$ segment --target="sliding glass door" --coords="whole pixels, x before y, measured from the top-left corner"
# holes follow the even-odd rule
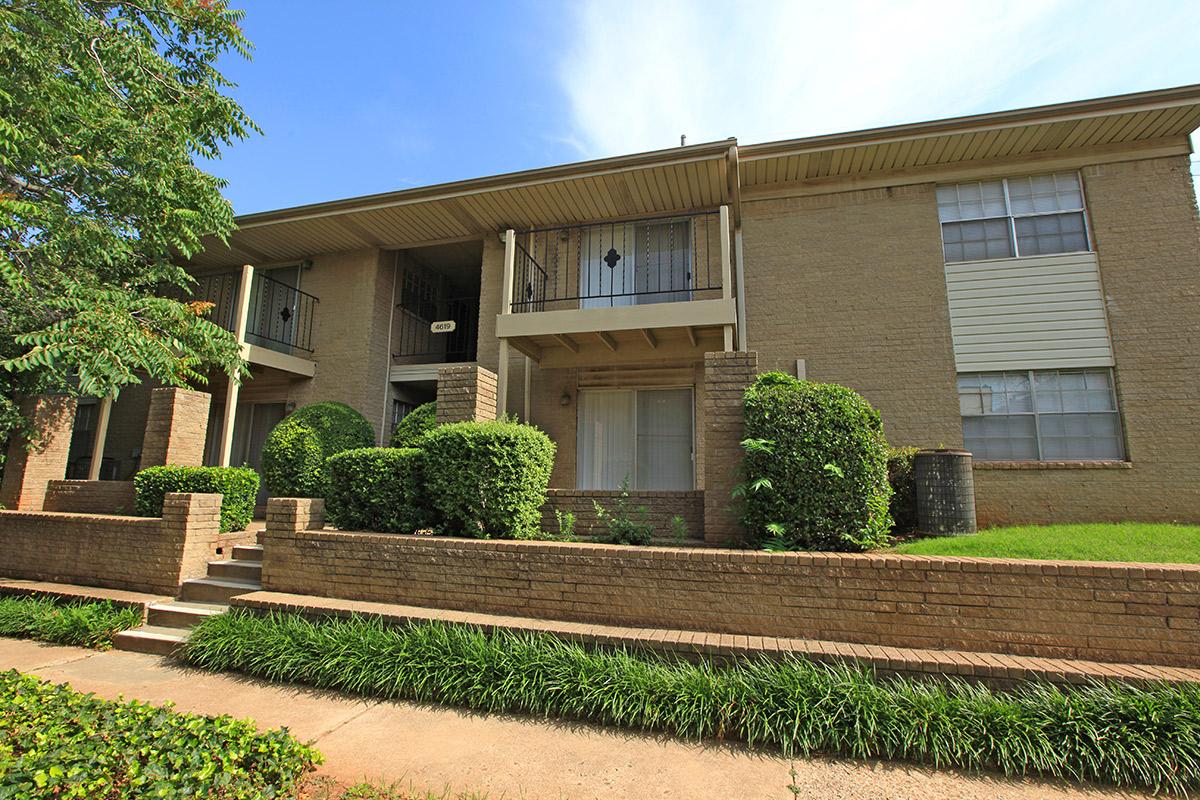
[[[693,453],[694,449],[693,394],[691,387],[665,389],[613,390],[581,390],[579,394],[577,448],[577,488],[582,489],[617,489],[626,481],[631,489],[650,491],[686,491],[694,488]]]

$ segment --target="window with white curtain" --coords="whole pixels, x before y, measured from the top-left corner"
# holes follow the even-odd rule
[[[1120,460],[1124,458],[1121,424],[1111,369],[1094,369],[1014,371],[958,374],[958,383],[965,447],[978,460],[1031,460],[1056,461]]]
[[[583,229],[580,247],[580,308],[614,307],[690,300],[692,280],[692,221],[685,219],[605,224]]]
[[[1059,173],[937,186],[936,192],[943,240],[946,263],[1086,251],[1090,250],[1081,183],[1077,172]]]
[[[694,488],[693,465],[693,396],[691,387],[666,389],[612,390],[581,390],[578,396],[577,485],[579,489],[617,489],[626,481],[631,489],[650,491],[686,491]]]

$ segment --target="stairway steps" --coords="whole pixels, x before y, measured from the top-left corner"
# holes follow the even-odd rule
[[[261,562],[263,559],[263,546],[257,545],[240,545],[234,546],[232,554],[233,560],[252,561]]]
[[[120,632],[113,639],[114,648],[120,650],[161,655],[168,655],[174,652],[176,648],[186,640],[189,631],[177,628],[152,625],[144,625],[143,627]]]
[[[257,582],[261,580],[262,566],[261,561],[235,559],[229,560],[216,560],[208,562],[207,575],[211,578],[224,578]]]
[[[262,585],[257,581],[241,580],[229,578],[210,578],[187,580],[182,585],[179,599],[186,601],[213,603],[225,603],[235,596],[260,589]]]
[[[207,618],[228,611],[228,604],[191,602],[185,601],[153,602],[147,610],[147,625],[189,630]]]

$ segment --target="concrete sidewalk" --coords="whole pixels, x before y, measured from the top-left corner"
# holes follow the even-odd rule
[[[327,759],[320,772],[340,781],[398,780],[421,790],[486,792],[491,800],[626,800],[646,798],[696,798],[728,800],[793,800],[789,770],[794,764],[799,798],[896,800],[1141,797],[1109,791],[972,776],[885,763],[824,759],[790,760],[730,746],[690,744],[652,736],[627,734],[585,725],[552,722],[505,715],[481,715],[442,707],[400,702],[379,702],[188,669],[157,656],[115,651],[103,652],[0,638],[0,671],[13,668],[105,697],[174,702],[180,710],[253,718],[262,728],[286,726],[301,740],[313,740]]]

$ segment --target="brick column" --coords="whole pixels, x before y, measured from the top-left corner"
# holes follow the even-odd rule
[[[75,398],[62,395],[39,395],[24,399],[21,404],[21,413],[31,426],[35,434],[31,445],[25,436],[14,435],[9,444],[0,493],[0,502],[7,509],[37,511],[42,510],[48,482],[65,478],[77,403]]]
[[[497,375],[482,367],[470,365],[457,365],[438,368],[436,423],[441,424],[463,421],[483,421],[497,419]]]
[[[140,463],[141,468],[165,465],[202,466],[211,399],[211,394],[179,388],[155,388],[151,393]]]
[[[269,533],[294,533],[306,530],[320,530],[324,528],[325,520],[325,501],[321,499],[273,497],[268,499],[266,528]]]
[[[221,540],[220,527],[220,516],[222,495],[205,493],[166,493],[164,497],[161,527],[161,536],[166,541],[173,541],[179,549],[176,574],[171,576],[176,587],[186,580],[207,576],[207,562],[214,558],[217,544]]]
[[[738,520],[732,496],[733,487],[741,480],[742,449],[740,442],[744,437],[743,394],[757,374],[758,357],[755,351],[740,352],[711,352],[705,354],[705,428],[704,499],[705,540],[714,543],[736,543],[743,539],[744,531]]]

